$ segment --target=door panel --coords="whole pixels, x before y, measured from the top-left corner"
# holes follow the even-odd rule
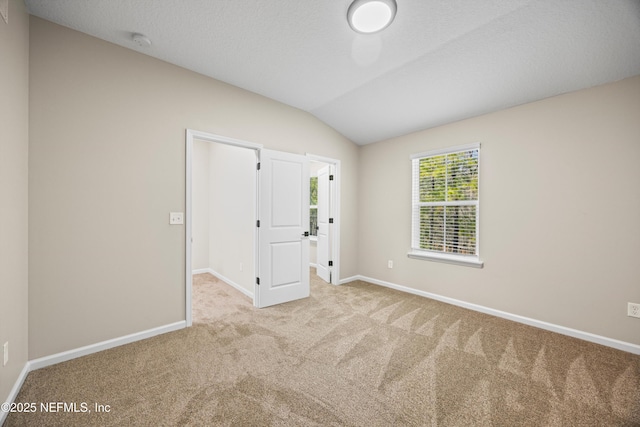
[[[329,227],[330,207],[329,186],[330,166],[325,166],[318,171],[318,192],[317,196],[318,210],[317,248],[317,275],[326,282],[330,283],[330,269],[329,265],[330,255],[330,231]]]
[[[305,156],[262,149],[260,155],[259,194],[259,261],[258,276],[261,282],[256,287],[256,307],[265,307],[307,297],[310,293],[309,284],[309,238],[303,234],[309,231],[309,167],[308,160]]]
[[[267,166],[271,168],[271,208],[272,216],[271,225],[274,227],[300,227],[303,225],[300,211],[303,184],[294,178],[302,175],[303,164],[293,161],[286,161],[275,159],[271,159],[271,163]],[[265,163],[262,159],[260,163]]]
[[[290,268],[291,260],[301,259],[302,253],[302,241],[293,241],[295,242],[272,243],[270,256],[273,262],[271,266],[271,287],[276,288],[281,286],[294,285],[301,281],[301,273],[299,269]]]

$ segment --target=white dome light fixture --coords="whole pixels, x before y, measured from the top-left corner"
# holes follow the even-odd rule
[[[395,17],[397,9],[397,5],[395,0],[355,0],[349,7],[347,16],[349,24],[353,30],[359,33],[369,34],[378,32],[389,26]]]

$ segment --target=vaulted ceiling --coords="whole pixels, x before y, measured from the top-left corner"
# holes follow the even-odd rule
[[[564,93],[640,74],[640,0],[397,0],[397,16],[389,28],[372,35],[355,34],[346,21],[349,0],[25,0],[31,14],[308,111],[356,143],[365,144]],[[153,42],[150,47],[141,47],[132,40],[132,33],[142,33]]]

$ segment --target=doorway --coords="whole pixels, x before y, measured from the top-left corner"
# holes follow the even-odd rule
[[[194,158],[194,141],[206,142],[210,146],[242,148],[242,152],[251,154],[253,164],[245,177],[254,183],[254,190],[249,192],[254,207],[244,210],[250,212],[251,221],[244,221],[248,224],[242,232],[251,234],[253,262],[235,261],[231,262],[231,270],[236,269],[246,273],[250,280],[255,278],[253,286],[245,280],[236,282],[223,273],[218,271],[220,278],[254,299],[254,306],[267,306],[259,303],[259,292],[264,293],[265,287],[260,287],[260,274],[267,270],[261,262],[269,257],[265,243],[269,234],[264,232],[265,228],[260,226],[258,213],[263,209],[267,198],[261,196],[273,193],[274,188],[264,186],[267,179],[260,179],[260,159],[262,154],[267,158],[272,154],[288,156],[286,153],[264,150],[262,145],[226,137],[187,129],[186,134],[186,180],[185,235],[186,242],[185,259],[186,263],[185,274],[186,322],[189,327],[192,323],[192,278],[194,262],[194,215],[193,196],[194,178],[193,174]],[[302,163],[322,162],[331,167],[334,177],[329,194],[331,201],[332,228],[330,245],[332,268],[330,283],[339,284],[339,194],[340,162],[337,160],[309,154],[305,156],[289,154]],[[269,270],[270,278],[277,277],[283,280],[277,285],[285,287],[291,285],[287,278],[288,274],[278,267],[289,268],[286,262],[276,262],[268,265],[275,265],[279,268]],[[308,192],[305,201],[305,218],[300,225],[308,230],[309,223]],[[278,243],[278,250],[291,250],[294,245]],[[299,180],[300,184],[308,189],[309,176],[307,168],[306,178]],[[307,258],[303,263],[307,272],[300,275],[309,274],[309,262],[307,249]],[[277,203],[278,209],[284,205]],[[261,247],[260,242],[261,235],[263,242]],[[288,182],[285,178],[282,182]],[[304,239],[305,233],[301,233]],[[286,167],[280,171],[290,168]]]
[[[317,155],[307,154],[310,161],[310,181],[311,195],[310,202],[311,234],[310,267],[315,268],[318,276],[324,281],[335,285],[339,284],[340,270],[340,215],[339,200],[340,164],[339,160]]]
[[[256,247],[257,238],[255,229],[257,192],[256,185],[256,167],[262,145],[192,130],[186,130],[186,176],[185,227],[186,251],[185,255],[186,317],[187,327],[192,325],[192,294],[194,273],[209,273],[253,299],[257,252]],[[220,173],[241,174],[236,176],[232,186],[224,186],[227,180],[218,178]]]
[[[192,232],[191,236],[192,258],[192,274],[208,273],[230,285],[249,297],[253,297],[255,275],[253,271],[254,261],[254,233],[253,226],[255,217],[256,183],[255,177],[256,151],[231,145],[195,139],[193,143],[192,182]]]

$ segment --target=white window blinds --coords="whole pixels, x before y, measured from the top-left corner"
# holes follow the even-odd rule
[[[412,156],[412,251],[423,251],[462,256],[478,256],[479,196],[478,192],[479,176],[479,143],[466,146],[417,154]]]

